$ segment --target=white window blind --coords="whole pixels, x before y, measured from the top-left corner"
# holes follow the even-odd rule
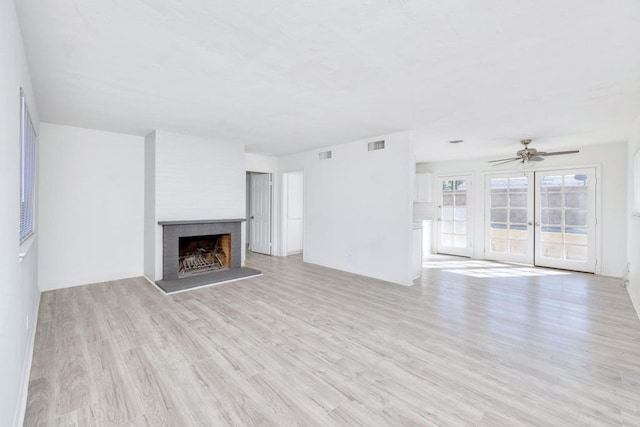
[[[24,93],[21,88],[21,113],[20,154],[20,226],[19,235],[21,243],[34,232],[34,225],[35,217],[34,210],[35,188],[36,142],[37,138],[34,127],[29,114],[25,100]]]

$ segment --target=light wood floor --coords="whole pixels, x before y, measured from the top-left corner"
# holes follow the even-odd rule
[[[285,258],[250,255],[247,265],[262,270],[265,276],[166,297],[141,277],[43,293],[41,301],[25,425],[147,425],[151,426],[232,425],[425,425],[550,426],[573,425],[640,425],[640,323],[619,281],[590,275],[440,258],[427,263],[420,281],[411,287],[403,287],[302,263],[300,256]]]

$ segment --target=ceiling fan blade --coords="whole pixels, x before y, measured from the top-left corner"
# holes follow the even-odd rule
[[[519,156],[518,158],[506,159],[502,159],[505,160],[500,163],[496,163],[491,166],[497,166],[516,161],[522,161],[522,160]]]
[[[569,150],[569,151],[549,152],[541,152],[537,153],[537,155],[542,156],[552,156],[559,155],[572,154],[579,153],[579,150]]]
[[[488,161],[489,163],[502,162],[509,161],[513,161],[521,159],[521,157],[514,157],[516,158],[501,159]]]

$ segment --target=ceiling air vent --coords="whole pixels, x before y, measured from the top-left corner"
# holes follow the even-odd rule
[[[319,158],[320,160],[331,159],[332,157],[332,151],[329,150],[329,151],[320,152],[319,154]]]
[[[385,148],[385,141],[383,140],[379,140],[381,141],[376,141],[368,143],[368,151],[371,151],[383,149]]]

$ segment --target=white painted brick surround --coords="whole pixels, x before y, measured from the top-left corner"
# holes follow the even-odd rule
[[[209,140],[196,137],[157,130],[146,137],[146,189],[153,192],[152,198],[148,193],[145,208],[145,275],[152,280],[162,280],[162,228],[157,221],[245,218],[246,190],[244,145]]]

